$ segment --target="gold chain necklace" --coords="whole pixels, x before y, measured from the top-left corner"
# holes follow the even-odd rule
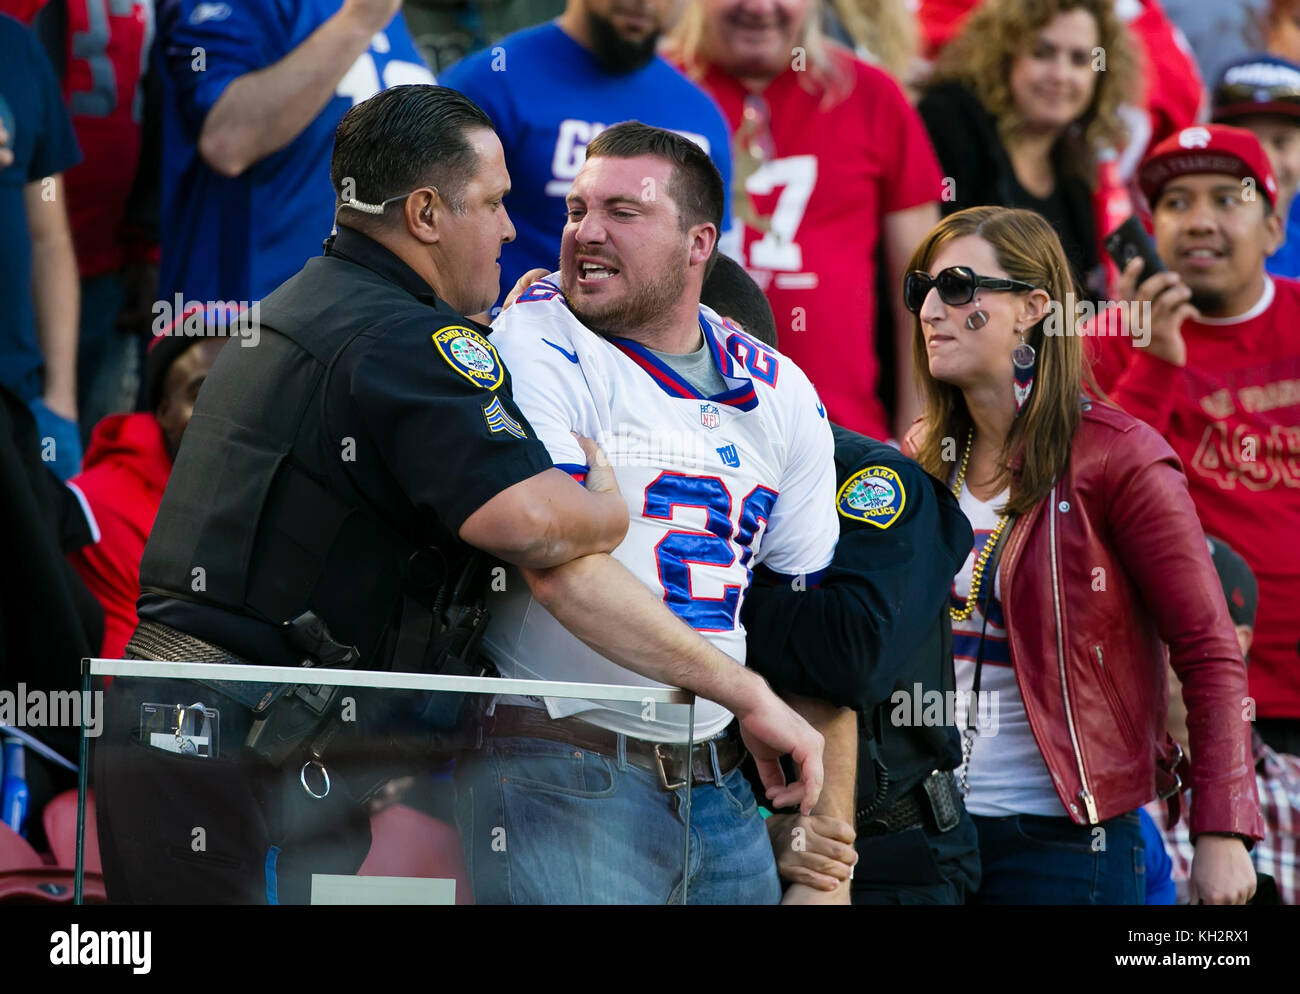
[[[963,607],[959,609],[949,606],[950,621],[961,622],[970,619],[978,602],[978,596],[985,568],[990,555],[997,545],[1010,517],[1005,514],[1000,517],[996,526],[974,562],[971,577],[970,590]],[[969,433],[962,459],[953,488],[953,493],[959,500],[973,446],[974,428]]]

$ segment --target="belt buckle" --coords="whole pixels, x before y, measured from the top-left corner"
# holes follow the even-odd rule
[[[687,780],[681,780],[669,785],[665,767],[665,758],[660,751],[662,743],[655,743],[653,749],[653,753],[656,763],[656,770],[658,774],[661,786],[665,791],[674,791],[687,785]]]

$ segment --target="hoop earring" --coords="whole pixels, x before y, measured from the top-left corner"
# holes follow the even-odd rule
[[[1015,378],[1014,391],[1018,415],[1022,411],[1033,389],[1036,365],[1036,351],[1024,340],[1024,330],[1020,329],[1021,342],[1013,348],[1011,355]]]

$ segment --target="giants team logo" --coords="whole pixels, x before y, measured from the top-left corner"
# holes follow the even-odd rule
[[[432,334],[433,344],[452,368],[476,385],[485,389],[495,389],[503,380],[503,368],[496,350],[486,338],[471,329],[461,326],[450,326]]]
[[[882,529],[887,528],[897,520],[905,506],[905,492],[898,474],[888,467],[872,466],[858,472],[845,481],[837,496],[837,510],[843,516],[850,519],[869,523]]]
[[[700,422],[706,429],[713,430],[720,426],[720,411],[719,407],[713,404],[700,404]]]

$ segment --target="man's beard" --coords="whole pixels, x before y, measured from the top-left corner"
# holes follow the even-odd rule
[[[1198,290],[1194,289],[1188,301],[1197,309],[1200,314],[1207,316],[1213,316],[1220,315],[1226,305],[1225,297],[1222,292],[1215,290]]]
[[[641,41],[636,42],[623,38],[615,29],[611,21],[588,10],[587,17],[594,57],[609,71],[616,74],[624,74],[634,72],[642,68],[654,58],[659,35],[658,30]]]
[[[642,286],[625,299],[601,310],[586,308],[583,303],[566,293],[565,297],[570,309],[580,322],[593,331],[606,336],[639,338],[635,333],[653,327],[666,310],[679,300],[686,285],[687,275],[685,266],[676,265],[667,268],[659,280]]]

